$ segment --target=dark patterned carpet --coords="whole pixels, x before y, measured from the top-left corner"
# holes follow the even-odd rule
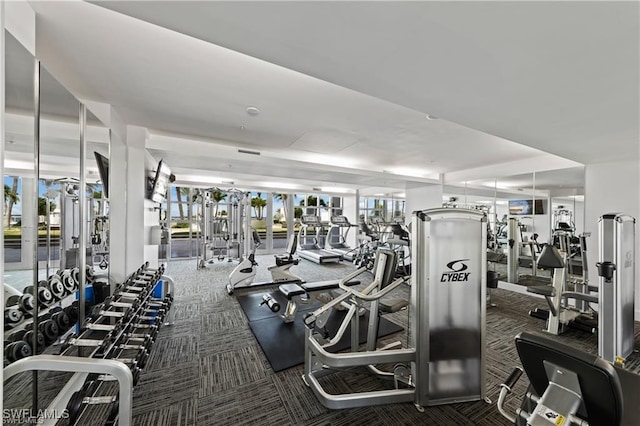
[[[248,322],[235,298],[227,294],[225,287],[227,276],[235,264],[223,263],[209,264],[206,269],[198,270],[194,261],[173,261],[167,265],[167,272],[176,282],[174,309],[176,324],[162,328],[147,365],[134,392],[134,424],[147,426],[201,425],[369,425],[490,425],[509,424],[500,415],[495,406],[499,391],[499,385],[519,363],[512,338],[521,331],[539,332],[545,326],[542,321],[529,317],[528,310],[544,306],[544,300],[499,289],[493,290],[493,302],[498,305],[487,310],[487,395],[493,403],[473,402],[426,408],[425,413],[419,413],[411,403],[334,411],[324,408],[302,381],[303,365],[274,373],[248,326]],[[304,261],[291,270],[309,282],[342,277],[354,269],[349,263],[320,265]],[[343,390],[356,388],[360,390],[375,389],[378,382],[366,375],[354,374],[328,378],[324,384],[328,389]],[[597,337],[572,330],[555,339],[593,353],[597,351]],[[5,393],[5,408],[21,405],[20,398],[29,403],[28,387],[22,385],[20,391]],[[259,256],[259,271],[256,281],[270,280],[266,267],[274,262],[271,256]],[[407,311],[402,311],[385,317],[407,329]],[[640,372],[640,356],[635,352],[628,361],[627,368]],[[398,340],[406,342],[406,331],[382,339],[382,344]],[[528,381],[523,377],[515,388],[516,395],[524,394]],[[398,292],[408,296],[409,286],[402,286]],[[509,407],[513,410],[520,401],[516,398]],[[43,388],[54,388],[48,379]],[[267,291],[262,288],[250,291]],[[637,323],[636,336],[640,330]]]

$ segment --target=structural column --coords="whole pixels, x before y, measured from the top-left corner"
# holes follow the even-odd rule
[[[123,280],[127,275],[135,270],[144,262],[145,232],[145,199],[146,195],[145,148],[148,133],[146,129],[138,126],[126,126],[124,139],[113,133],[111,138],[110,165],[110,270],[113,277],[117,280]]]

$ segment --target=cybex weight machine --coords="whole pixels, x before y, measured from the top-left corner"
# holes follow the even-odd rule
[[[305,358],[304,380],[322,404],[329,408],[338,409],[411,401],[421,412],[425,406],[484,399],[486,394],[485,377],[486,243],[487,234],[486,217],[483,213],[464,209],[439,209],[414,212],[412,223],[412,252],[415,257],[411,283],[409,347],[398,350],[399,342],[378,349],[376,336],[380,299],[404,282],[402,278],[394,280],[397,252],[382,248],[377,250],[374,281],[364,289],[359,290],[344,284],[368,269],[362,268],[343,279],[339,284],[344,293],[306,317]],[[388,379],[393,388],[373,391],[331,394],[321,385],[321,377],[359,366],[378,377]],[[359,350],[358,334],[359,320],[357,312],[364,301],[371,302],[367,343],[364,350]],[[336,335],[330,339],[324,328],[332,307],[342,304],[348,311]],[[349,326],[351,327],[351,353],[330,353],[328,349],[339,340]],[[381,365],[395,364],[394,371],[383,371]]]

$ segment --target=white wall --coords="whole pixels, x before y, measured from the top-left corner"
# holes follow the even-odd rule
[[[415,211],[428,209],[442,207],[442,197],[443,193],[441,184],[434,185],[428,185],[417,187],[406,187],[405,219],[406,223],[411,223],[413,212]]]
[[[640,166],[638,160],[633,161],[587,165],[585,172],[585,232],[592,232],[590,252],[595,254],[590,257],[590,281],[595,284],[598,279],[594,265],[597,261],[598,233],[598,218],[606,213],[619,212],[631,215],[637,219],[640,218],[640,196],[638,191],[640,180]],[[640,270],[639,266],[640,252],[640,238],[638,238],[638,227],[636,223],[636,236],[635,269],[636,280],[635,291],[636,296],[635,309],[635,319],[640,321]]]

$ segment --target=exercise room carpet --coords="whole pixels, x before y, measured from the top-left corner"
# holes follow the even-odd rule
[[[275,373],[255,339],[235,296],[228,296],[225,288],[227,278],[235,263],[217,262],[197,271],[195,259],[168,262],[166,273],[176,281],[175,299],[172,309],[176,324],[161,328],[146,366],[134,391],[133,402],[133,426],[236,426],[241,425],[316,426],[325,425],[336,426],[477,425],[494,426],[511,424],[498,413],[495,405],[500,389],[499,385],[519,363],[513,339],[521,331],[540,333],[545,323],[528,315],[529,310],[547,305],[543,299],[498,288],[493,291],[493,301],[498,306],[487,309],[486,350],[486,391],[491,403],[481,401],[429,407],[422,414],[410,403],[340,410],[329,410],[321,405],[313,393],[302,381],[303,365]],[[291,270],[308,282],[340,278],[355,269],[348,263],[318,265],[303,261]],[[29,408],[31,403],[30,375],[26,374],[4,382],[3,408]],[[375,390],[382,383],[365,374],[354,374],[326,377],[326,386],[334,392],[355,389]],[[597,353],[597,336],[573,330],[552,339],[591,353]],[[42,403],[50,401],[66,382],[60,373],[41,372],[39,394]],[[402,332],[382,338],[381,345],[398,340],[406,344],[408,312],[402,311],[384,317],[405,328]],[[515,387],[513,397],[506,404],[511,413],[519,404],[528,384],[527,377],[522,377]],[[259,263],[257,281],[270,280],[267,266],[274,263],[273,256],[257,256]],[[93,411],[82,418],[82,425],[99,425],[104,416]],[[626,368],[634,372],[640,371],[640,354],[634,353],[627,359]],[[407,297],[410,287],[403,285],[389,296],[393,298]],[[636,324],[636,349],[640,348],[640,327]]]
[[[304,349],[305,327],[303,323],[304,313],[310,312],[322,305],[318,302],[308,305],[302,305],[302,309],[298,309],[294,323],[284,323],[277,313],[273,312],[265,306],[260,306],[263,293],[256,293],[236,297],[249,321],[249,326],[272,368],[275,373],[304,363]],[[335,335],[347,311],[333,311],[329,319],[326,327],[331,336]],[[380,322],[378,336],[382,337],[404,330],[402,327],[387,320],[383,317]],[[367,338],[367,329],[369,321],[369,311],[367,310],[359,319],[359,343],[365,343]],[[336,352],[350,348],[351,326],[349,326],[342,338],[330,351]],[[276,298],[281,304],[281,311],[286,305],[286,299],[277,292],[271,292],[272,296]]]

